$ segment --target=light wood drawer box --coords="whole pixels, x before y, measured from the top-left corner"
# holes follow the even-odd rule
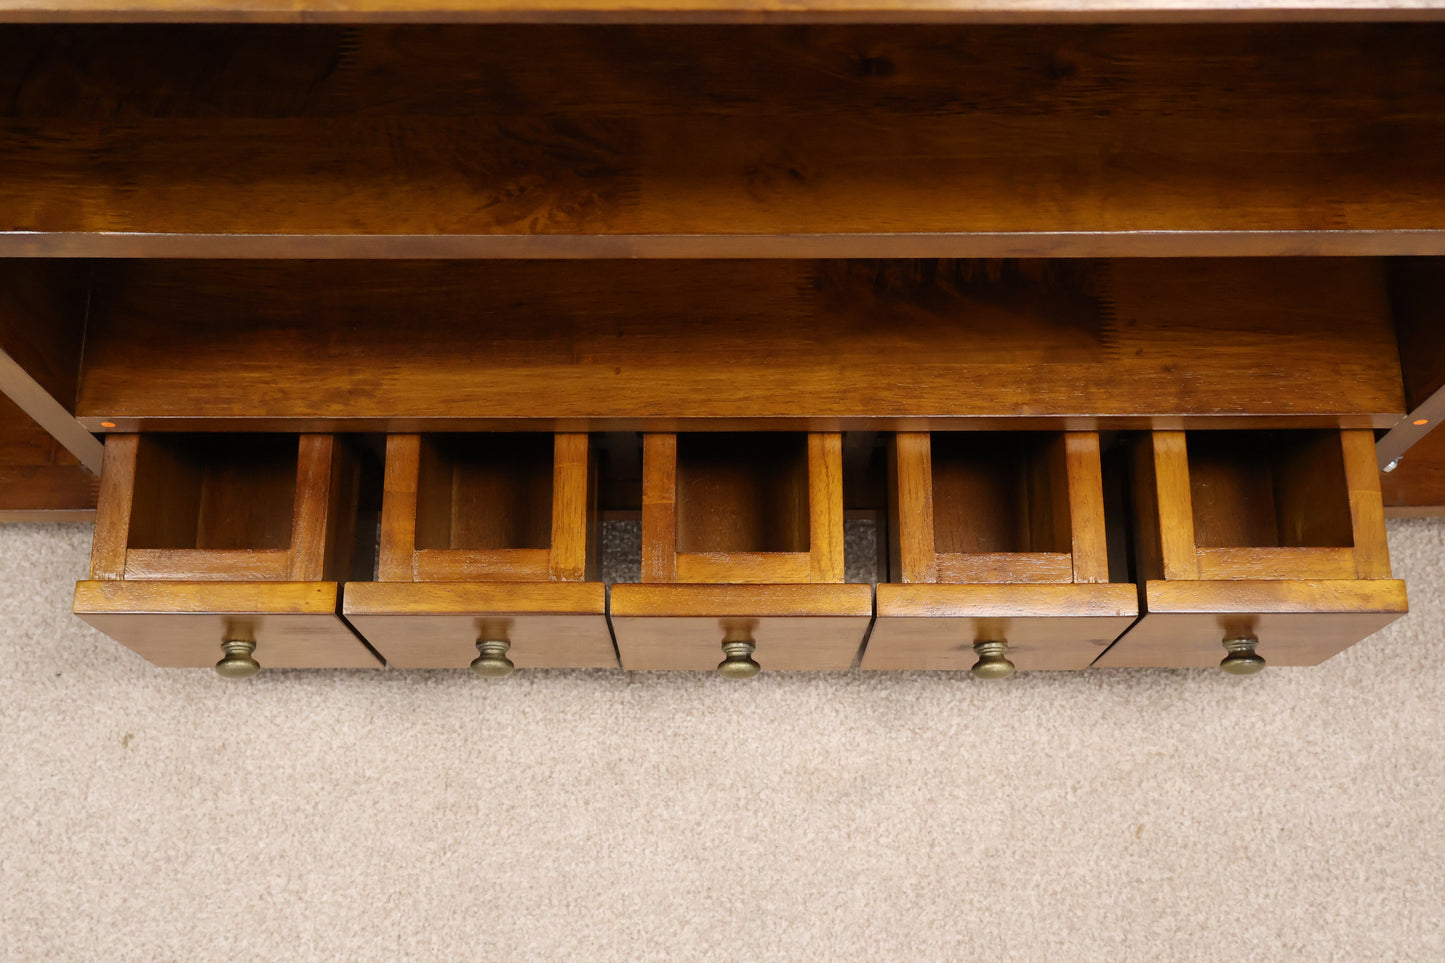
[[[248,434],[178,435],[117,434],[107,437],[89,580],[78,583],[73,610],[84,620],[160,666],[207,667],[222,659],[224,642],[248,649],[227,662],[242,673],[255,668],[376,667],[381,663],[339,616],[339,582],[351,574],[359,484],[358,459],[344,440],[328,434],[276,435]]]
[[[617,660],[606,620],[606,589],[596,578],[597,526],[595,456],[585,433],[494,433],[484,434],[389,435],[387,442],[378,581],[348,583],[343,603],[346,617],[394,668],[454,668],[472,665],[482,675],[506,674],[513,667],[617,667]]]
[[[1099,436],[1093,432],[898,433],[889,442],[889,580],[877,587],[877,619],[861,663],[864,669],[970,669],[985,653],[1008,660],[993,663],[1006,674],[1010,663],[1019,669],[1078,669],[1088,666],[1137,617],[1137,589],[1122,570],[1111,583]]]
[[[1228,655],[1231,669],[1247,671],[1262,665],[1312,665],[1328,658],[1408,612],[1404,583],[1391,577],[1373,433],[1365,429],[1277,431],[1157,431],[1139,438],[1133,456],[1133,482],[1137,565],[1143,586],[1144,617],[1096,662],[1101,666],[1203,666],[1219,664]]]
[[[872,615],[872,586],[844,583],[844,563],[841,435],[834,433],[648,433],[643,441],[642,583],[613,585],[610,615],[624,669],[719,670],[726,655],[727,674],[745,675],[759,667],[769,670],[846,670],[852,666]]]

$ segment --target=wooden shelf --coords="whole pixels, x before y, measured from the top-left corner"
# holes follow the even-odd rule
[[[1227,22],[1354,21],[1432,19],[1442,16],[1438,0],[794,0],[786,5],[775,0],[575,0],[303,0],[284,3],[274,0],[5,0],[0,5],[0,22],[195,22],[228,21],[279,23],[447,22],[632,23],[665,22],[745,23],[860,22],[1028,23],[1123,22]]]
[[[0,256],[378,258],[1179,256],[1445,253],[1445,25],[1248,24],[1183,26],[304,26],[7,26],[0,29],[0,86],[8,95],[0,136]]]
[[[1381,263],[1367,259],[1136,259],[1036,262],[667,261],[285,262],[129,261],[100,266],[92,296],[77,413],[89,430],[579,431],[1092,427],[1293,425],[1387,427],[1404,411],[1399,364]]]

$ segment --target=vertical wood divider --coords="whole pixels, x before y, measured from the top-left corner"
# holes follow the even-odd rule
[[[415,577],[414,555],[416,540],[417,496],[420,462],[421,437],[417,434],[394,434],[387,437],[378,575],[378,581],[412,581]]]
[[[124,576],[139,439],[137,434],[113,434],[108,437],[104,446],[103,463],[92,548],[90,578],[98,580],[119,580]]]
[[[895,435],[889,447],[889,482],[891,490],[890,537],[897,546],[896,556],[890,567],[896,566],[895,578],[904,583],[931,583],[937,581],[937,558],[935,550],[931,436],[928,432],[902,432]]]
[[[299,440],[293,522],[288,575],[292,581],[319,581],[323,579],[327,560],[327,517],[331,504],[332,469],[335,440],[331,434],[301,434]]]
[[[1068,500],[1071,524],[1071,548],[1075,583],[1107,583],[1109,579],[1107,541],[1099,438],[1096,432],[1066,432],[1064,438]]]
[[[643,435],[642,560],[641,582],[670,583],[676,581],[677,527],[677,435],[670,433],[649,433]]]
[[[810,534],[810,581],[821,583],[842,583],[845,579],[845,553],[843,527],[842,435],[835,433],[808,433],[808,447]]]
[[[588,508],[590,489],[590,472],[589,436],[584,433],[557,433],[554,442],[553,507],[549,569],[552,579],[560,581],[582,581],[586,579],[588,562]]]
[[[1385,579],[1392,578],[1379,473],[1377,463],[1374,433],[1367,429],[1345,429],[1340,434],[1352,522],[1355,563],[1358,577],[1364,579]]]

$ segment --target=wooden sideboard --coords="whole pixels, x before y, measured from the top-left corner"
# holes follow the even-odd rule
[[[1445,2],[1113,0],[642,0],[348,0],[0,0],[0,521],[96,519],[91,571],[75,592],[76,614],[154,662],[247,676],[260,667],[470,668],[484,677],[543,667],[708,670],[961,670],[996,679],[1017,670],[1316,664],[1408,611],[1385,541],[1385,515],[1445,513],[1445,322]],[[596,563],[604,519],[641,525],[641,578],[606,585]],[[865,582],[845,575],[845,520],[872,520],[881,552]]]

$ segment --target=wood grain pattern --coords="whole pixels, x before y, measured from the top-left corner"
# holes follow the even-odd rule
[[[643,458],[642,567],[644,581],[725,583],[840,582],[844,579],[843,536],[842,441],[840,433],[753,433],[645,434]]]
[[[1103,479],[1099,437],[1096,432],[1066,432],[1063,437],[1067,462],[1066,467],[1068,510],[1073,581],[1080,583],[1106,583],[1110,581],[1108,558],[1107,535],[1103,489]]]
[[[80,464],[78,460],[8,398],[0,394],[0,522],[66,521],[93,521],[98,496],[99,478]]]
[[[943,553],[936,555],[935,580],[940,584],[1033,582],[1040,583],[1071,583],[1075,581],[1072,557],[1068,552],[998,552],[965,554]]]
[[[293,577],[294,566],[291,551],[278,549],[145,549],[131,548],[126,551],[124,579],[141,579],[193,581],[206,580],[231,581],[261,580],[282,581],[302,581]],[[319,576],[304,581],[321,581]]]
[[[5,0],[0,5],[0,22],[108,22],[387,23],[831,23],[1064,23],[1291,22],[1435,20],[1445,16],[1437,0],[803,0],[783,5],[775,0],[630,0],[625,5],[613,0],[403,0],[293,0],[283,3],[276,0]]]
[[[1387,427],[1403,409],[1398,357],[1380,263],[1369,260],[1280,259],[1252,261],[954,262],[635,261],[631,262],[124,262],[102,270],[91,315],[79,411],[83,426],[185,430],[294,428],[409,431],[421,427],[592,430],[900,428],[1058,427],[1061,420],[1112,427],[1246,422]]]
[[[935,545],[935,536],[931,448],[931,436],[926,432],[898,432],[888,442],[889,504],[892,508],[888,528],[893,547],[890,563],[892,581],[933,583],[938,577],[938,556]],[[902,524],[903,519],[909,519],[911,524]]]
[[[387,437],[383,485],[383,499],[377,577],[378,581],[413,581],[417,576],[415,566],[418,484],[421,446],[421,437],[417,434],[392,434]]]
[[[877,589],[877,618],[861,662],[864,670],[969,670],[977,659],[973,646],[975,641],[1007,641],[1009,658],[1021,670],[1083,669],[1135,621],[1138,611],[1137,589],[1133,584],[1078,584],[1068,585],[914,585],[880,584]]]
[[[554,467],[549,572],[551,579],[558,581],[582,581],[594,575],[597,534],[595,530],[597,480],[589,437],[583,433],[557,433],[554,443]]]
[[[467,583],[454,582],[445,584],[348,582],[342,607],[347,619],[395,668],[465,668],[477,655],[476,641],[481,638],[506,640],[512,644],[507,654],[518,668],[615,668],[618,663],[606,620],[606,588],[601,582]]]
[[[74,417],[92,271],[89,264],[0,259],[0,399],[23,412],[23,417],[40,426],[91,472],[99,473],[103,457],[100,442],[77,424]]]
[[[98,580],[77,583],[73,610],[85,621],[157,665],[171,667],[211,667],[221,656],[220,644],[227,639],[248,639],[257,642],[254,658],[265,668],[378,668],[382,663],[338,616],[339,592],[336,582],[214,582]]]
[[[1352,548],[1284,547],[1222,547],[1200,548],[1195,551],[1199,579],[1348,579],[1357,577],[1356,553]]]
[[[641,577],[644,582],[673,582],[677,580],[678,541],[677,536],[677,435],[668,433],[648,433],[643,436],[643,467]]]
[[[9,91],[0,154],[0,254],[81,257],[763,257],[1441,254],[1445,178],[1445,91],[1440,88],[1441,26],[1328,25],[1063,26],[569,27],[565,26],[157,27],[10,26],[0,38],[0,88]]]
[[[1094,663],[1102,667],[1185,667],[1217,665],[1224,656],[1223,639],[1236,636],[1258,637],[1258,651],[1271,666],[1315,665],[1379,630],[1408,611],[1404,582],[1389,579],[1146,582],[1145,607],[1149,613]]]
[[[90,565],[90,578],[97,580],[112,580],[124,578],[126,564],[139,436],[132,434],[117,434],[106,439]]]
[[[872,586],[855,584],[711,585],[616,584],[612,587],[610,613],[622,666],[629,670],[713,670],[721,660],[723,640],[751,639],[757,647],[754,657],[765,671],[844,671],[851,667],[870,623],[872,612]]]
[[[1355,562],[1357,566],[1357,577],[1364,579],[1390,578],[1391,571],[1380,478],[1376,463],[1373,433],[1368,431],[1342,431],[1340,435],[1345,476],[1349,499]]]

